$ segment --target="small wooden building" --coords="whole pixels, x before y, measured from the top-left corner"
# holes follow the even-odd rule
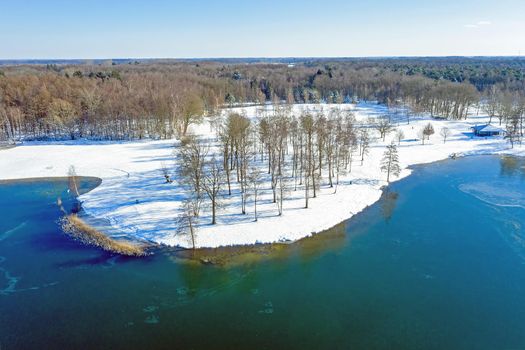
[[[483,137],[498,136],[503,135],[505,134],[505,130],[494,126],[490,124],[484,124],[482,125],[478,125],[471,128],[476,136]]]

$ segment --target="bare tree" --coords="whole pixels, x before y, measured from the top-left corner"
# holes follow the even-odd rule
[[[298,178],[301,177],[300,173],[299,168],[302,163],[302,134],[299,129],[299,124],[296,117],[292,116],[290,123],[290,136],[292,147],[292,176],[294,180],[294,191],[297,191]]]
[[[187,132],[189,125],[200,121],[204,113],[204,104],[200,96],[193,92],[189,92],[183,96],[178,106],[180,115],[181,125],[180,132],[181,130],[181,135],[185,136]]]
[[[212,212],[212,220],[211,224],[216,224],[216,216],[217,208],[221,205],[219,195],[222,187],[223,181],[223,170],[219,161],[213,155],[211,159],[206,161],[205,163],[201,185],[204,192],[207,196],[210,201]]]
[[[447,138],[449,137],[451,132],[449,128],[447,127],[442,127],[440,130],[440,134],[443,139],[443,143],[446,143]]]
[[[344,166],[345,170],[348,165],[348,171],[351,172],[352,168],[353,156],[356,151],[358,147],[358,137],[355,130],[354,126],[355,122],[355,117],[350,113],[344,117],[344,123],[342,132],[344,141],[343,140],[343,145],[344,145],[342,154]]]
[[[496,86],[491,86],[487,91],[486,97],[484,101],[483,100],[482,108],[485,113],[489,116],[489,125],[491,122],[493,117],[497,114],[499,106],[499,92]]]
[[[516,114],[512,114],[508,119],[507,117],[506,129],[506,133],[505,137],[509,142],[511,146],[511,148],[514,148],[514,144],[517,142],[521,142],[521,136],[519,130],[519,116]]]
[[[429,123],[424,127],[423,132],[426,137],[427,135],[427,140],[429,140],[431,135],[433,135],[435,132],[433,127],[431,123]]]
[[[370,145],[370,139],[368,130],[365,128],[361,128],[359,134],[360,155],[361,157],[361,165],[363,165],[364,159],[367,154],[368,156]]]
[[[499,94],[498,100],[499,100],[497,111],[497,116],[499,120],[499,125],[502,125],[502,122],[505,121],[513,115],[514,110],[515,96],[508,92]]]
[[[323,157],[323,153],[325,146],[327,142],[327,126],[328,122],[326,118],[323,114],[320,113],[316,116],[314,125],[316,137],[317,155],[317,167],[319,171],[319,179],[322,175]],[[315,196],[315,190],[314,192],[314,198]]]
[[[348,171],[350,172],[352,171],[352,167],[354,154],[357,150],[358,148],[356,139],[354,139],[351,144],[348,151],[347,162],[348,167]]]
[[[396,136],[395,136],[398,143],[399,146],[401,142],[404,139],[405,135],[402,129],[398,129],[396,132]]]
[[[430,137],[433,133],[434,135],[434,129],[431,123],[429,123],[423,127],[419,130],[418,135],[421,139],[423,146],[425,143],[425,137],[426,137],[428,141]]]
[[[268,119],[270,133],[268,141],[269,146],[269,150],[271,182],[271,186],[273,194],[273,202],[277,202],[277,189],[278,177],[282,175],[284,170],[284,162],[287,150],[287,142],[289,130],[289,122],[290,122],[285,109],[279,108],[274,116]]]
[[[202,181],[205,161],[210,148],[205,145],[193,136],[189,136],[182,139],[180,147],[178,149],[179,167],[178,171],[180,176],[180,182],[182,186],[189,186],[193,192],[192,198],[195,203],[191,206],[194,210],[194,216],[199,217],[200,207],[203,199],[202,190]]]
[[[278,176],[277,185],[278,189],[277,194],[277,201],[276,201],[278,210],[278,214],[280,217],[283,213],[283,204],[284,200],[289,192],[289,179],[287,178],[282,174],[281,174],[279,175]]]
[[[386,135],[394,130],[394,126],[390,123],[389,116],[382,116],[380,119],[372,122],[373,127],[380,133],[380,136],[383,141],[385,141]]]
[[[301,121],[301,129],[305,139],[304,146],[304,167],[303,165],[304,174],[305,204],[305,208],[308,208],[309,202],[309,192],[312,181],[314,184],[313,186],[315,194],[315,181],[314,174],[315,170],[314,147],[314,119],[311,114],[302,114],[300,121]]]
[[[249,182],[252,189],[253,196],[254,210],[254,221],[258,220],[257,204],[259,193],[260,188],[262,185],[262,172],[260,168],[254,166],[250,170],[248,177]]]
[[[424,127],[423,127],[419,129],[417,134],[421,141],[422,145],[425,145],[425,136],[426,138]]]
[[[228,195],[231,195],[231,174],[230,160],[232,156],[232,151],[231,153],[232,145],[232,140],[227,128],[222,128],[219,134],[219,139],[222,147],[223,163],[223,167],[225,171],[228,190]]]
[[[182,213],[177,217],[175,221],[177,228],[178,233],[183,234],[188,234],[190,237],[193,249],[197,248],[196,247],[196,229],[195,224],[196,218],[194,213],[196,208],[192,207],[196,204],[194,203],[196,202],[189,198],[183,202]]]

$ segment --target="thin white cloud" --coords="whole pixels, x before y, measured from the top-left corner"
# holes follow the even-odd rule
[[[491,21],[483,20],[482,21],[478,21],[478,22],[474,24],[470,23],[468,24],[464,24],[463,27],[471,29],[475,29],[479,28],[483,26],[487,26],[492,24],[492,22]]]

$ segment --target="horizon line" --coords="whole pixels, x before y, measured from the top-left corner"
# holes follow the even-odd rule
[[[525,58],[525,57],[520,54],[516,55],[462,55],[453,54],[449,55],[381,55],[359,56],[213,56],[207,57],[201,56],[189,57],[104,57],[84,58],[80,57],[60,58],[55,57],[55,58],[44,57],[40,58],[0,58],[0,62],[13,61],[85,61],[94,60],[98,61],[111,60],[213,60],[247,60],[266,59],[270,60],[281,59],[305,60],[306,59],[376,59],[399,58]]]

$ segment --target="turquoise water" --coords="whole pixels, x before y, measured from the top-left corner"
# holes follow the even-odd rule
[[[176,251],[160,250],[146,258],[122,258],[85,246],[60,233],[57,222],[61,214],[56,204],[56,196],[61,196],[68,210],[75,208],[75,200],[66,194],[67,181],[20,182],[0,185],[0,349],[49,348],[82,348],[260,349],[525,349],[525,209],[522,204],[525,191],[525,163],[524,159],[483,156],[443,162],[416,168],[412,176],[394,184],[383,200],[348,222],[323,235],[293,245],[263,251],[267,258],[255,259],[236,254],[224,267],[181,262]],[[84,189],[94,185],[93,180],[83,180]]]

